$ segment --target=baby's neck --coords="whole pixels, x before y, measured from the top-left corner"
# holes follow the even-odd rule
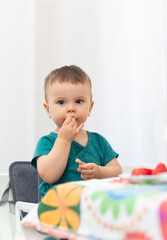
[[[77,137],[73,140],[79,143],[80,144],[85,147],[87,145],[88,139],[88,135],[87,131],[83,130],[81,130],[81,132],[76,136]]]

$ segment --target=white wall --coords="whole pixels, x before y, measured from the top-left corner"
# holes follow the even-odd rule
[[[34,112],[34,91],[33,93],[35,79],[34,78],[34,30],[34,6],[31,0],[27,1],[19,0],[6,0],[1,3],[0,12],[0,77],[1,75],[0,84],[0,111],[1,109],[0,118],[0,164],[1,162],[0,172],[7,172],[10,163],[17,160],[28,160],[28,159],[32,153],[32,149],[35,143],[34,140],[34,128],[33,124],[35,115]]]
[[[101,60],[101,79],[105,73],[104,89],[106,90],[105,99],[106,104],[103,111],[106,121],[105,125],[109,128],[108,132],[106,128],[102,130],[109,139],[119,150],[120,154],[120,158],[122,162],[138,163],[164,161],[166,158],[166,145],[164,133],[166,124],[166,120],[164,115],[166,110],[166,96],[164,96],[164,89],[166,81],[164,77],[163,53],[164,49],[162,32],[164,32],[162,21],[162,14],[161,1],[138,1],[131,0],[127,1],[106,1],[100,4],[101,19],[100,23],[101,31],[100,38]]]
[[[38,10],[40,14],[38,15],[38,34],[39,39],[43,39],[38,46],[40,49],[37,54],[41,60],[47,51],[47,58],[43,60],[42,70],[38,71],[38,80],[41,81],[49,70],[62,65],[74,63],[79,65],[85,69],[92,79],[93,85],[93,94],[95,101],[95,105],[92,116],[88,121],[87,128],[93,130],[98,131],[108,138],[111,144],[120,154],[120,161],[123,163],[139,163],[165,161],[166,159],[165,123],[166,95],[164,89],[166,81],[164,61],[164,51],[165,43],[164,38],[165,8],[160,5],[165,2],[151,1],[112,1],[108,0],[100,1],[89,1],[89,9],[88,6],[88,1],[80,1],[79,4],[76,0],[66,1],[50,1],[49,3],[45,1],[38,1]],[[39,107],[40,111],[37,116],[45,122],[40,121],[39,132],[44,130],[43,126],[46,125],[44,114]],[[47,24],[46,29],[39,26]],[[41,86],[40,93],[44,91]],[[41,99],[37,104],[41,105]]]
[[[167,47],[166,42],[167,32],[166,1],[152,0],[69,0],[28,0],[6,0],[0,10],[0,29],[2,29],[0,50],[1,76],[1,84],[0,105],[1,109],[0,128],[1,135],[0,142],[1,149],[0,154],[1,167],[0,172],[7,171],[10,163],[16,160],[31,160],[37,139],[52,130],[55,126],[47,117],[42,106],[43,100],[43,82],[45,77],[52,69],[67,64],[76,64],[80,66],[88,73],[92,80],[95,105],[93,112],[86,125],[87,129],[100,132],[107,138],[115,150],[120,153],[119,159],[121,163],[155,163],[159,161],[166,161],[166,142],[165,138],[166,116],[166,81]]]

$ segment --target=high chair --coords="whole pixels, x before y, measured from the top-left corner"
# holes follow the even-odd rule
[[[40,201],[40,196],[38,188],[40,183],[42,181],[37,172],[31,165],[29,161],[16,161],[11,164],[9,168],[9,178],[12,192],[13,196],[13,202],[15,206],[15,231],[14,238],[15,240],[19,240],[24,239],[21,226],[20,221],[25,215],[27,213]]]

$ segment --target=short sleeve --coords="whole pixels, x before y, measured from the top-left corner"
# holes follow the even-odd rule
[[[35,150],[31,163],[34,168],[37,168],[36,158],[43,155],[47,155],[51,150],[53,146],[54,143],[52,141],[48,136],[44,136],[41,138],[40,139],[37,144]]]
[[[104,166],[109,163],[112,159],[116,158],[120,155],[116,152],[115,152],[107,140],[103,137],[102,136],[102,140],[103,144],[102,143],[103,149],[103,161],[102,165]]]

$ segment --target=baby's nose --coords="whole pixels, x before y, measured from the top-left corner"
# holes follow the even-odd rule
[[[68,113],[73,112],[77,111],[76,110],[75,106],[73,105],[75,104],[70,104],[69,106],[68,104],[67,111]]]

